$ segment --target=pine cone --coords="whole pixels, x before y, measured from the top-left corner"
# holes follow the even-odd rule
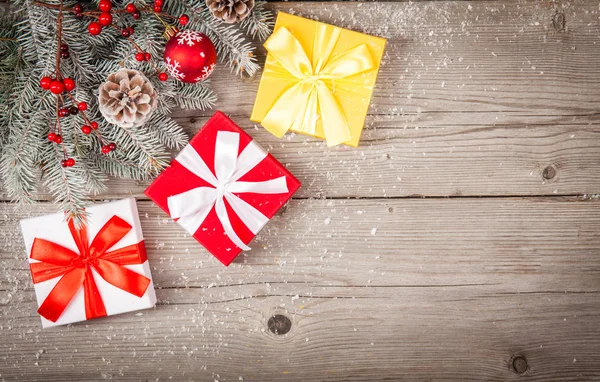
[[[113,123],[121,127],[137,127],[143,125],[150,117],[152,113],[157,107],[157,94],[147,77],[142,73],[136,70],[128,69],[121,69],[115,73],[109,75],[106,82],[100,85],[99,92],[99,109],[108,122]]]
[[[236,23],[246,18],[251,12],[254,6],[254,0],[206,0],[206,4],[210,11],[211,11],[215,18],[222,20],[226,23]]]

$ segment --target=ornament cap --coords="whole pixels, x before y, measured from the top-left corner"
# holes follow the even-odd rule
[[[163,36],[167,41],[169,40],[176,35],[179,31],[180,30],[176,27],[172,25],[168,25],[166,28],[164,34],[163,32]]]

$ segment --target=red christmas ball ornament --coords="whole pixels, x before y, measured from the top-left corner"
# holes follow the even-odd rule
[[[102,26],[100,23],[96,22],[91,22],[88,27],[88,30],[91,35],[98,35],[100,34],[102,30]]]
[[[49,90],[52,82],[52,78],[45,76],[40,79],[40,87],[45,90]]]
[[[204,34],[194,31],[187,30],[178,32],[170,38],[165,47],[164,52],[164,61],[169,72],[173,77],[182,82],[189,83],[195,83],[204,80],[211,74],[215,67],[217,59],[216,50],[211,40]]]
[[[64,86],[63,82],[57,80],[53,80],[50,85],[50,86],[49,90],[54,94],[58,94],[62,93],[65,89],[65,84]]]
[[[107,12],[103,12],[99,15],[98,20],[99,24],[103,26],[107,26],[111,24],[113,19],[111,13]]]
[[[111,10],[112,8],[112,2],[109,0],[101,0],[98,4],[98,8],[100,11],[107,12]]]
[[[67,91],[71,91],[75,89],[76,85],[75,81],[73,79],[69,78],[64,78],[63,81],[64,87]]]

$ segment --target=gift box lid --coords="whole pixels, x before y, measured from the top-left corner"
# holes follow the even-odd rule
[[[85,209],[88,214],[86,231],[87,235],[87,242],[91,243],[105,224],[112,218],[116,216],[131,226],[130,230],[112,246],[108,248],[107,252],[138,244],[143,247],[143,235],[139,219],[136,203],[134,197],[107,203],[91,205]],[[149,283],[143,295],[139,297],[120,289],[109,283],[92,267],[93,278],[101,296],[107,315],[112,315],[154,307],[156,300],[149,263],[146,259],[142,264],[123,265],[123,267],[150,279]],[[39,262],[31,258],[32,248],[36,239],[42,239],[56,244],[79,255],[79,250],[62,212],[20,220],[21,226],[29,263]],[[84,297],[84,288],[80,287],[55,323],[41,316],[42,324],[44,328],[72,323],[86,320]],[[38,305],[41,306],[63,275],[34,284],[34,288]],[[142,257],[145,258],[145,250]]]
[[[280,208],[287,202],[300,186],[300,182],[280,163],[271,154],[267,154],[259,163],[237,180],[239,182],[263,182],[284,176],[287,183],[287,192],[268,194],[250,192],[232,193],[255,209],[270,220]],[[169,199],[196,189],[205,188],[216,188],[180,163],[182,157],[188,148],[187,146],[145,191],[145,194],[170,216],[174,215],[169,209]],[[239,134],[239,142],[237,156],[239,156],[253,140],[249,135],[237,126],[234,122],[218,110],[191,140],[189,144],[198,155],[215,177],[215,149],[218,135],[223,132],[231,132]],[[226,233],[213,205],[210,210],[197,229],[192,229],[193,237],[226,266],[241,252],[241,248],[236,245]],[[228,217],[235,232],[242,242],[247,244],[256,236],[244,223],[232,208],[228,200],[223,198]],[[265,149],[259,148],[264,153]]]
[[[331,30],[339,30],[340,34],[329,57],[329,61],[350,50],[362,44],[366,45],[374,62],[375,66],[370,70],[338,80],[331,90],[346,119],[352,138],[343,144],[354,147],[358,146],[382,59],[386,43],[385,39],[289,14],[279,11],[274,29],[274,33],[280,28],[287,28],[301,45],[309,60],[313,61],[314,46],[323,44],[315,44],[316,29],[320,26],[327,26]],[[250,120],[261,123],[278,100],[298,79],[291,75],[278,61],[273,54],[268,53]],[[315,137],[325,140],[325,134],[322,119],[318,118],[316,125]],[[305,132],[297,130],[292,127],[290,130],[305,134]]]

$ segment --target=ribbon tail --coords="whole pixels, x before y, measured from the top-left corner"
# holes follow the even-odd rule
[[[112,285],[138,297],[142,297],[147,289],[151,281],[150,279],[144,276],[113,262],[102,259],[97,259],[97,261],[93,263],[94,268],[102,278]]]
[[[318,94],[314,85],[312,85],[306,101],[303,105],[304,107],[302,112],[298,115],[291,128],[292,130],[315,136],[317,124],[320,118],[318,104]]]
[[[263,214],[255,208],[240,198],[230,193],[226,193],[225,196],[231,207],[240,219],[255,235],[268,223],[269,219]]]
[[[319,97],[319,105],[323,122],[323,127],[328,147],[344,143],[351,139],[351,133],[346,118],[337,101],[326,84],[319,80],[316,84]]]
[[[86,315],[86,319],[89,319],[107,316],[106,309],[101,295],[96,283],[94,279],[93,273],[90,267],[86,265],[84,284],[83,282],[84,289],[85,311]]]
[[[298,82],[292,86],[281,95],[260,123],[264,127],[275,136],[280,138],[284,136],[287,131],[291,128],[298,119],[302,117],[306,109],[306,105],[312,88],[312,84],[305,82]]]
[[[51,291],[39,308],[38,313],[43,317],[52,322],[56,322],[62,314],[86,279],[86,271],[82,268],[76,268],[67,272],[58,282]]]
[[[237,235],[230,222],[223,199],[224,198],[218,198],[215,205],[215,209],[218,217],[223,227],[225,232],[230,239],[236,246],[245,251],[252,249],[246,245]]]

